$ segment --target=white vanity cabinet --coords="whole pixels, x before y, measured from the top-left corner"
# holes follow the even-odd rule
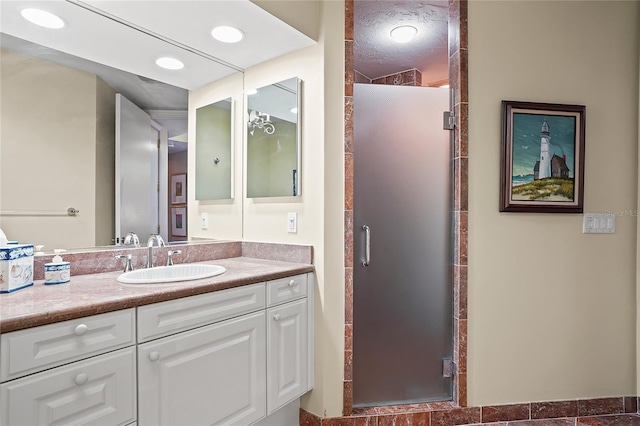
[[[248,425],[269,420],[268,416],[310,390],[314,385],[313,366],[313,272],[285,278],[233,288],[7,333],[0,335],[0,424],[8,426],[37,425],[125,425],[129,426]]]
[[[308,372],[313,362],[309,356],[313,333],[309,331],[313,321],[309,319],[309,287],[314,282],[311,273],[302,275],[145,306],[138,308],[138,392],[139,403],[138,426],[211,425],[249,425],[257,422],[307,392],[313,384],[313,375]]]
[[[140,344],[138,350],[139,386],[139,425],[167,425],[250,424],[265,416],[266,351],[265,332],[265,289],[262,283],[141,307],[138,312],[138,325],[142,335],[151,336],[179,331],[175,334]]]
[[[2,383],[0,387],[0,424],[8,426],[64,424],[85,425],[127,425],[136,420],[136,378],[134,308],[7,333],[0,335]]]

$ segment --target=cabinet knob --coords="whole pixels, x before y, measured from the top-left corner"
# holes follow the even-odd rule
[[[149,354],[149,359],[154,362],[158,360],[160,357],[160,355],[158,351],[154,351]]]
[[[88,375],[85,373],[79,373],[75,378],[75,383],[80,386],[85,384],[88,380]]]
[[[79,324],[74,330],[74,334],[78,336],[81,336],[85,334],[88,330],[88,326],[85,324]]]
[[[276,321],[279,321],[281,319],[281,315],[277,313],[273,315],[273,319]]]
[[[296,281],[292,279],[292,280],[289,281],[288,286],[291,287],[295,286],[297,284]]]

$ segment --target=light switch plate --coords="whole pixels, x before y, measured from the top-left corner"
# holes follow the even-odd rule
[[[201,229],[207,229],[208,227],[208,213],[201,213]]]
[[[583,218],[583,233],[600,233],[611,234],[615,233],[615,215],[611,214],[603,213],[584,213]]]
[[[288,233],[297,233],[297,213],[295,212],[290,212],[288,213],[287,222],[287,229]]]

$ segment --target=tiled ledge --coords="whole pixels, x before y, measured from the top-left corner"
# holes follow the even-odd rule
[[[300,426],[307,426],[451,426],[460,425],[527,426],[606,426],[610,425],[623,426],[640,426],[639,400],[637,396],[526,403],[493,406],[473,407],[453,407],[448,402],[385,407],[376,407],[354,411],[354,416],[322,419],[304,410],[300,411]]]
[[[153,247],[154,265],[166,265],[168,250],[182,250],[181,254],[174,255],[174,262],[179,263],[188,263],[239,257],[251,257],[260,259],[312,264],[313,254],[312,246],[302,245],[232,241],[201,241],[193,243],[172,244],[163,248]],[[137,269],[145,267],[147,256],[147,247],[129,248],[122,246],[114,246],[91,250],[65,253],[63,257],[65,261],[71,262],[71,275],[83,275],[118,271],[124,268],[124,260],[116,259],[116,255],[132,253],[133,267]],[[34,257],[34,280],[44,280],[44,264],[52,261],[53,255],[42,255]]]

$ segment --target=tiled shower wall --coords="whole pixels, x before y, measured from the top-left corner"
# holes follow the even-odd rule
[[[455,142],[454,175],[454,236],[454,358],[456,365],[454,388],[454,405],[466,407],[466,341],[467,319],[466,315],[467,281],[467,101],[467,37],[466,0],[451,0],[449,6],[449,83],[454,92],[454,104],[457,123],[454,133]],[[354,415],[352,394],[353,326],[353,146],[353,86],[356,76],[353,65],[354,0],[345,0],[345,165],[345,259],[345,346],[343,416]],[[420,76],[408,71],[384,79],[386,84],[394,84],[409,79],[415,84]],[[429,410],[434,408],[428,404],[423,404],[423,410]]]

